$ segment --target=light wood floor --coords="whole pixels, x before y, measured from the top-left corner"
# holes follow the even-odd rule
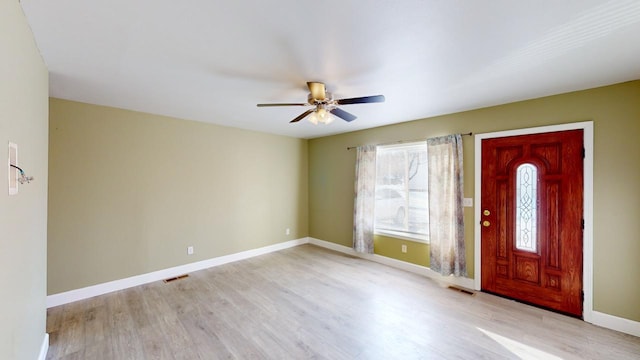
[[[372,262],[347,256],[310,245],[305,245],[193,273],[187,278],[168,283],[157,282],[49,309],[47,327],[50,338],[49,359],[407,359],[640,359],[640,338],[597,327],[579,320],[482,293],[469,295],[439,286],[429,279]]]

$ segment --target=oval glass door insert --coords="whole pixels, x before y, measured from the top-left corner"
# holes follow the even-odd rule
[[[525,163],[517,167],[516,188],[516,248],[520,250],[532,252],[537,252],[537,193],[538,173],[537,169],[533,164]]]

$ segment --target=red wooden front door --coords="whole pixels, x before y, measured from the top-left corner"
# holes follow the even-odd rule
[[[582,316],[582,275],[583,181],[583,130],[566,131],[487,139],[482,140],[481,219],[481,282],[482,290],[580,317]]]

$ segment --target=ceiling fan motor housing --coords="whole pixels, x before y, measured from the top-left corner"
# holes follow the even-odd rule
[[[312,105],[322,104],[324,103],[325,104],[330,102],[334,99],[333,98],[332,94],[329,92],[325,92],[325,98],[323,99],[315,99],[311,93],[308,94],[308,103]]]

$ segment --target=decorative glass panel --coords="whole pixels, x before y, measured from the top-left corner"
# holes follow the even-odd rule
[[[531,164],[522,164],[517,168],[516,189],[516,248],[520,250],[535,252],[537,251],[537,178],[538,180],[537,168]]]

